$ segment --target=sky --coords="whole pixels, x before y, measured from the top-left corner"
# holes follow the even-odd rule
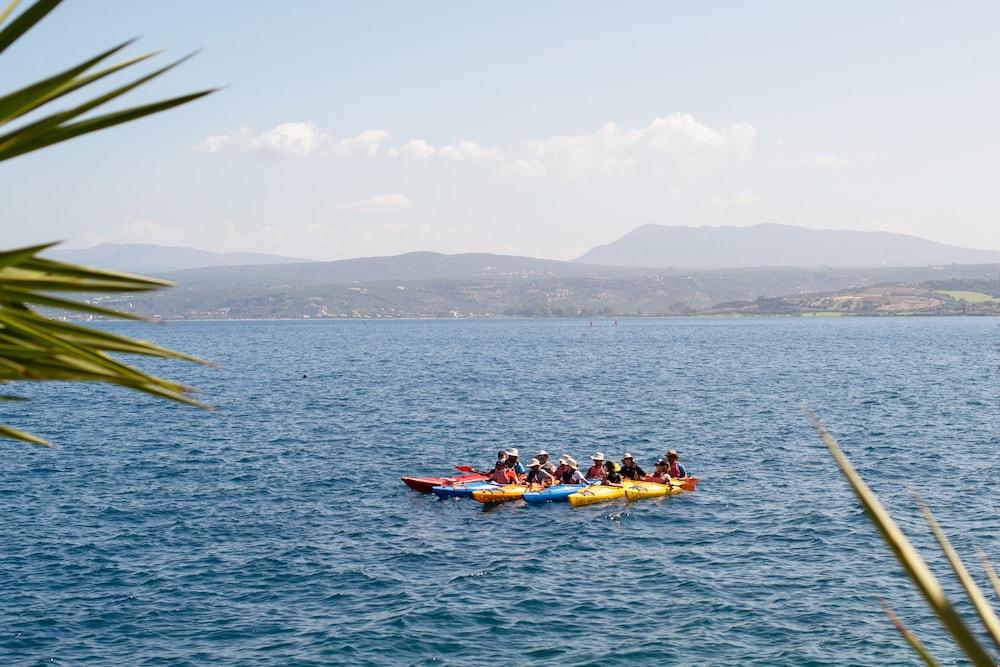
[[[689,226],[782,223],[817,228],[894,231],[968,247],[1000,250],[995,162],[1000,144],[1000,3],[992,2],[488,2],[174,1],[69,0],[0,58],[0,90],[5,92],[65,68],[127,38],[142,36],[128,54],[166,47],[156,64],[199,50],[196,57],[124,99],[133,104],[220,85],[223,89],[190,105],[0,164],[3,247],[61,239],[74,248],[109,241],[191,246],[216,251],[257,251],[324,260],[415,251],[491,252],[568,260],[646,223]]]

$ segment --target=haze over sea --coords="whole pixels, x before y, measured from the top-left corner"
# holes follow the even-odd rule
[[[482,663],[569,665],[911,665],[915,659],[881,611],[874,597],[882,594],[939,657],[958,660],[868,522],[801,412],[811,404],[919,547],[932,544],[906,489],[913,486],[925,497],[970,565],[977,546],[999,563],[1000,404],[997,318],[690,319],[607,321],[455,321],[193,322],[154,327],[124,322],[107,327],[218,361],[222,370],[155,361],[143,365],[200,387],[212,413],[90,385],[18,387],[33,402],[0,405],[0,419],[63,444],[58,452],[9,443],[0,479],[0,664],[173,665],[468,665]],[[587,457],[596,449],[615,456],[632,451],[644,466],[672,446],[702,481],[696,493],[658,500],[589,506],[507,504],[489,510],[471,501],[442,501],[407,490],[399,475],[444,473],[454,464],[487,465],[500,447]],[[935,571],[947,574],[939,556],[925,550]]]

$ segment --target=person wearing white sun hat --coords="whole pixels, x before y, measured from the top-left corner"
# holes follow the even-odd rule
[[[555,468],[552,473],[555,478],[557,483],[561,483],[563,476],[567,471],[572,472],[572,469],[568,466],[568,461],[571,457],[567,454],[565,454],[560,457],[558,467]]]
[[[579,484],[590,485],[591,483],[580,471],[577,462],[571,457],[567,456],[563,459],[566,461],[566,468],[562,473],[558,481],[565,484]]]
[[[526,470],[523,464],[520,462],[518,449],[514,448],[507,449],[507,467],[513,470],[519,479],[526,474]]]
[[[551,462],[548,452],[544,450],[540,450],[536,455],[536,457],[539,461],[542,469],[554,476],[556,469],[556,465]]]
[[[645,471],[637,465],[631,453],[625,453],[621,460],[621,467],[620,472],[623,478],[633,480],[640,480],[646,475]]]
[[[605,458],[603,453],[598,451],[590,457],[594,463],[587,471],[585,475],[587,479],[603,480],[605,476],[605,471],[604,466]]]
[[[541,463],[536,457],[528,463],[528,471],[525,480],[525,484],[539,484],[547,486],[553,484],[555,479],[550,473],[541,467]]]

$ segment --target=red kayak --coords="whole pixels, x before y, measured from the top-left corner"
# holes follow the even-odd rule
[[[432,493],[432,488],[436,486],[453,485],[451,484],[486,480],[489,476],[476,473],[464,474],[446,478],[440,477],[423,477],[405,476],[400,478],[407,486],[416,491],[423,493]]]

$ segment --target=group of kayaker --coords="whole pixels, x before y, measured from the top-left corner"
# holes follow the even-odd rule
[[[597,483],[613,486],[622,486],[624,480],[645,481],[659,483],[668,483],[673,479],[683,479],[689,476],[687,470],[679,460],[679,452],[673,449],[657,460],[651,473],[647,473],[637,465],[632,453],[626,453],[621,457],[620,464],[606,458],[602,452],[597,452],[590,457],[594,464],[582,473],[578,464],[572,456],[565,454],[560,458],[558,466],[551,462],[548,452],[541,450],[525,467],[520,461],[519,451],[515,448],[499,451],[493,469],[487,473],[491,481],[501,484],[540,484],[546,486],[553,484],[590,484]]]

